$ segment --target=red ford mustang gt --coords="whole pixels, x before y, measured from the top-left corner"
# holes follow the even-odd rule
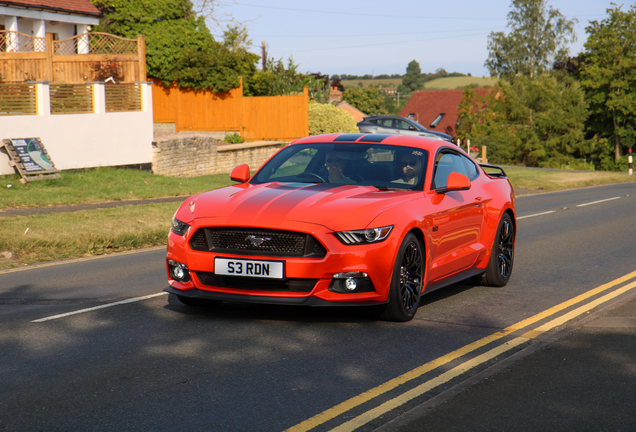
[[[508,281],[513,267],[516,226],[513,189],[501,168],[490,165],[478,165],[453,143],[419,137],[373,134],[330,134],[299,139],[286,146],[274,155],[251,177],[247,164],[236,167],[230,177],[239,184],[196,195],[186,200],[176,212],[169,237],[166,263],[170,287],[166,289],[186,305],[200,305],[231,301],[305,305],[372,305],[381,319],[408,321],[414,317],[423,294],[470,277],[478,284],[503,287]]]

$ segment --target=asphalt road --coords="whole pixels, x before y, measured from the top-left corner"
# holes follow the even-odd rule
[[[513,371],[530,376],[544,365],[520,354],[542,344],[557,344],[559,335],[608,304],[602,297],[624,287],[630,278],[615,282],[636,270],[635,184],[626,184],[523,197],[517,200],[518,232],[515,266],[511,282],[504,289],[458,284],[427,295],[413,322],[401,324],[370,320],[362,308],[305,308],[227,303],[212,309],[189,308],[161,291],[166,285],[163,248],[44,264],[0,272],[0,430],[19,431],[233,431],[332,430],[424,430],[518,430],[515,415],[504,417],[492,411],[470,409],[476,398],[488,395],[492,406],[504,406],[515,390],[487,392],[486,380]],[[566,313],[573,315],[555,327],[541,328]],[[632,292],[626,289],[608,301],[624,301]],[[557,424],[545,419],[545,430],[558,430]],[[536,404],[538,395],[534,393],[523,403]],[[633,366],[633,358],[624,357],[625,368]],[[577,315],[578,308],[588,303],[591,308]]]

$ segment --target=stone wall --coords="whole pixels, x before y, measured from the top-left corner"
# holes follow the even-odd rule
[[[249,165],[252,173],[258,168],[273,154],[281,148],[285,143],[269,141],[238,144],[227,144],[219,142],[210,137],[177,137],[170,139],[159,139],[153,143],[153,173],[161,175],[176,177],[192,177],[204,175],[223,173],[230,173],[234,167],[245,163]]]

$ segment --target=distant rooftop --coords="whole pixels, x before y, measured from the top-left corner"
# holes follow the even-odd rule
[[[49,12],[95,16],[102,16],[101,12],[88,0],[0,0],[0,6],[4,6],[18,8],[41,10]]]

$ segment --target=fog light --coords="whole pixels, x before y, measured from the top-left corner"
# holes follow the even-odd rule
[[[345,286],[348,290],[352,291],[356,290],[357,286],[357,282],[356,279],[352,278],[347,278],[345,282]]]
[[[186,265],[172,260],[168,260],[169,269],[170,275],[174,280],[181,282],[186,282],[190,281],[190,273]]]

